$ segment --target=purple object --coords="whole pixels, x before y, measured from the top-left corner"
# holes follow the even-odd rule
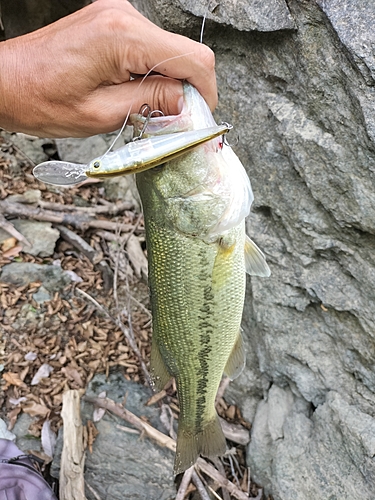
[[[33,466],[33,461],[36,457],[24,454],[12,441],[4,439],[0,439],[0,500],[57,500],[56,496],[48,484],[37,469]]]

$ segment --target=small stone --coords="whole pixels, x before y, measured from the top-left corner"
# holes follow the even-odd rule
[[[52,299],[51,295],[46,289],[44,286],[41,286],[36,293],[33,294],[33,298],[37,303],[41,304]]]
[[[34,282],[41,282],[47,291],[52,292],[63,289],[70,281],[70,278],[60,267],[51,265],[43,265],[31,263],[22,263],[14,262],[3,267],[0,276],[0,280],[1,282],[14,284],[18,286],[22,286]]]
[[[44,257],[53,255],[56,242],[60,236],[59,230],[52,228],[52,224],[48,222],[43,222],[27,220],[15,220],[13,223],[15,227],[20,233],[24,235],[31,244],[31,248],[27,246],[24,246],[24,250],[27,254]]]
[[[6,422],[4,420],[0,419],[0,437],[1,439],[5,439],[13,441],[15,441],[16,437],[12,432],[8,431]]]

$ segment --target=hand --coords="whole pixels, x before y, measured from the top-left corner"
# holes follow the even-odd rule
[[[152,23],[135,10],[127,0],[98,0],[92,4],[46,27],[29,34],[0,43],[0,126],[8,130],[50,137],[81,137],[113,131],[120,128],[129,110],[137,112],[142,104],[147,103],[154,109],[162,110],[166,114],[176,114],[180,111],[182,95],[182,85],[179,80],[186,79],[198,89],[212,109],[217,105],[217,95],[213,53],[208,47],[182,36],[166,32]],[[130,80],[131,75],[144,75],[151,69],[161,75],[148,76],[140,86],[140,79]]]

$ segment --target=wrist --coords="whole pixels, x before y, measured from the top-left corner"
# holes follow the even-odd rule
[[[21,125],[20,123],[21,101],[19,81],[21,77],[19,69],[20,63],[19,57],[13,40],[0,42],[0,127],[10,131],[16,131]]]

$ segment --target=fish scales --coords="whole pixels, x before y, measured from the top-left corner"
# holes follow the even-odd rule
[[[175,467],[175,474],[182,472],[195,463],[199,454],[210,457],[225,454],[226,445],[215,408],[215,398],[224,370],[232,379],[240,373],[244,364],[244,353],[240,330],[245,290],[245,269],[258,261],[258,274],[267,275],[269,270],[260,251],[246,237],[244,220],[249,211],[252,199],[250,182],[240,162],[229,147],[224,146],[216,139],[179,158],[168,162],[162,166],[137,174],[137,184],[143,206],[149,267],[149,281],[153,322],[151,361],[151,373],[158,388],[162,388],[171,376],[175,377],[180,406]],[[183,121],[179,120],[179,116],[151,119],[147,131],[150,135],[182,130],[187,124],[191,128],[204,128],[215,123],[205,102],[192,86],[184,84],[185,106],[181,114]],[[142,127],[142,117],[132,117],[134,124]],[[250,258],[245,259],[246,247]]]

